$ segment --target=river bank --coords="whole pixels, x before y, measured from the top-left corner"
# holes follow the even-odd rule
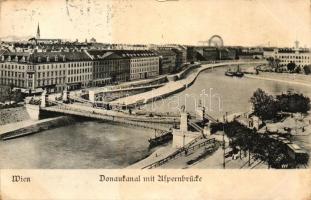
[[[31,119],[30,118],[27,112],[25,107],[23,106],[19,106],[21,107],[8,108],[4,109],[0,109],[0,126],[2,126],[6,124],[19,122],[27,120]]]
[[[246,74],[245,77],[250,78],[265,80],[283,82],[283,83],[294,84],[309,87],[311,87],[311,76],[309,75],[296,74],[282,73],[265,72],[261,72],[257,75]]]
[[[0,141],[0,152],[2,152],[0,159],[0,168],[29,168],[36,169],[40,168],[59,169],[98,169],[102,168],[111,169],[123,169],[153,153],[157,148],[150,150],[148,148],[149,144],[147,140],[155,136],[154,130],[136,128],[98,121],[87,121],[57,128],[50,130],[45,130],[37,134],[12,140]],[[156,102],[152,104],[145,105],[140,111],[144,110],[164,113],[176,111],[175,107],[180,109],[180,105],[186,105],[186,111],[192,112],[195,108],[195,99],[200,99],[201,90],[209,91],[213,89],[213,95],[219,95],[222,107],[218,108],[218,101],[211,102],[212,108],[207,100],[208,109],[208,113],[220,119],[227,111],[230,116],[230,114],[240,112],[247,112],[249,109],[249,99],[257,88],[261,88],[271,94],[279,94],[290,89],[305,94],[310,94],[309,88],[298,85],[292,85],[281,82],[247,78],[235,78],[224,76],[225,68],[218,68],[213,70],[209,70],[201,73],[191,87],[186,88],[185,90],[161,101]],[[216,152],[202,161],[203,162],[211,157],[216,157],[221,156],[222,149],[218,148]],[[202,164],[202,168],[213,168],[213,161],[209,161],[210,164]],[[307,141],[306,136],[297,136],[297,138],[303,142]],[[171,99],[176,99],[178,105],[170,104]],[[222,168],[220,160],[216,168]],[[199,162],[192,167],[200,168]],[[185,102],[186,96],[189,101]]]
[[[35,121],[33,120],[28,120],[15,123],[12,123],[4,125],[0,127],[0,137],[3,141],[4,140],[12,139],[29,135],[33,134],[46,130],[62,126],[64,126],[75,123],[76,122],[76,118],[69,116],[59,116],[61,117],[56,117],[45,119]]]
[[[201,65],[201,67],[194,69],[191,74],[187,72],[187,76],[184,78],[177,80],[169,81],[168,83],[161,87],[150,91],[126,97],[120,98],[109,103],[113,104],[127,106],[135,106],[145,104],[156,100],[161,99],[173,94],[180,92],[185,89],[189,87],[193,84],[200,73],[206,70],[224,66],[237,65],[242,64],[246,64],[246,63],[242,61],[239,61],[235,62],[227,62],[221,63],[207,64]],[[259,64],[263,62],[261,61],[256,61],[258,62],[253,61],[252,63],[255,64]],[[183,73],[180,75],[178,75],[178,78],[182,77]]]
[[[283,123],[268,124],[268,130],[284,129],[284,127],[289,128],[297,132],[297,133],[293,135],[292,142],[296,143],[304,149],[311,153],[311,147],[310,140],[311,142],[310,125],[310,113],[307,115],[298,119],[298,116],[294,115],[294,118],[289,118],[282,122]],[[284,74],[270,73],[262,73],[258,75],[246,75],[246,77],[261,80],[268,80],[266,81],[285,83],[290,86],[293,85],[302,86],[303,88],[311,86],[311,76],[301,75]],[[223,152],[220,148],[216,152],[202,160],[191,166],[187,166],[184,161],[170,162],[176,164],[167,164],[160,167],[161,168],[166,168],[170,166],[173,168],[189,168],[187,167],[196,168],[223,168]],[[230,158],[226,159],[226,168],[235,169],[244,168],[249,169],[268,168],[267,164],[253,158],[250,159],[250,166],[248,163],[248,157],[243,155],[241,159],[234,159]],[[141,168],[152,163],[162,159],[164,157],[169,155],[173,148],[169,146],[164,146],[166,147],[162,147],[145,159],[127,168]],[[281,92],[285,92],[287,90],[279,91],[280,88],[276,87],[277,91],[276,92],[278,95]],[[231,79],[235,81],[241,81],[245,79]],[[240,113],[234,113],[236,114],[231,114],[231,116],[237,115]],[[308,91],[305,95],[310,96]]]

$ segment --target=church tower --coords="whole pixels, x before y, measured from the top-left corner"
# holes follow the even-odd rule
[[[40,33],[39,22],[38,25],[37,30],[36,39],[40,39]]]

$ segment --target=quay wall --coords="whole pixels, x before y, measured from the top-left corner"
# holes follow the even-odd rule
[[[34,121],[34,123],[32,124],[23,126],[15,130],[6,132],[1,134],[0,137],[3,141],[4,140],[12,139],[29,135],[37,133],[46,130],[59,127],[68,125],[72,124],[76,122],[76,118],[75,118],[71,116],[61,116],[59,117],[51,118],[38,121]]]

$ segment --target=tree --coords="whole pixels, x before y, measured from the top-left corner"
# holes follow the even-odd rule
[[[270,57],[268,58],[267,59],[267,60],[269,64],[269,66],[273,69],[275,70],[273,71],[279,71],[279,69],[280,65],[279,65],[281,61],[281,60],[277,58]]]
[[[295,73],[300,73],[301,72],[301,68],[298,66],[296,66],[296,68],[294,70]]]
[[[274,61],[274,63],[275,71],[279,71],[279,69],[280,65],[279,65],[281,61],[280,59],[276,58]]]
[[[276,96],[277,102],[280,105],[278,106],[280,111],[289,112],[294,112],[292,113],[298,112],[307,113],[310,109],[310,101],[309,97],[306,97],[302,94],[288,92],[287,94],[283,94],[279,95]]]
[[[311,65],[305,65],[303,68],[303,70],[306,75],[311,74]]]
[[[287,67],[288,71],[293,72],[296,67],[296,64],[295,63],[291,61],[291,62],[287,64]]]
[[[278,110],[277,104],[272,95],[269,95],[267,94],[260,88],[256,90],[250,100],[251,103],[253,104],[254,114],[260,118],[260,119],[265,120],[271,119],[275,118],[276,114],[277,114]]]

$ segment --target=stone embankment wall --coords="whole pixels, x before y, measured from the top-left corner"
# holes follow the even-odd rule
[[[58,117],[46,120],[42,120],[42,122],[40,123],[35,123],[37,124],[27,126],[10,132],[5,133],[0,136],[2,140],[4,140],[11,139],[28,135],[40,132],[46,130],[59,127],[62,126],[64,126],[75,123],[76,122],[76,118],[69,116],[60,116],[62,117]]]
[[[20,121],[29,120],[30,118],[27,112],[25,107],[23,106],[19,107],[11,108],[1,109],[0,110],[0,126],[11,123],[20,122]]]

